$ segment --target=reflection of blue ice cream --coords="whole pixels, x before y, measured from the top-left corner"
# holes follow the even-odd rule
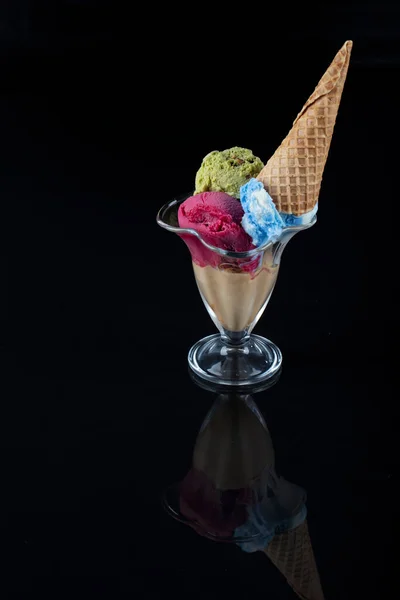
[[[318,202],[312,210],[308,212],[298,216],[293,214],[283,213],[279,213],[282,219],[285,227],[292,226],[297,226],[307,224],[311,222],[316,214],[318,209]]]
[[[249,553],[265,549],[274,536],[299,526],[306,519],[307,511],[305,504],[306,494],[302,488],[277,476],[274,469],[270,469],[268,474],[267,493],[259,503],[247,505],[247,521],[242,525],[236,528],[234,534],[236,538],[244,538],[255,537],[250,541],[238,543],[242,550]]]
[[[248,513],[249,519],[246,523],[235,530],[235,537],[249,537],[254,536],[254,540],[238,543],[241,549],[247,553],[251,553],[264,550],[272,540],[274,536],[295,528],[299,526],[306,519],[307,511],[305,504],[301,505],[297,513],[293,515],[288,515],[278,520],[272,520],[267,505],[263,503],[248,508]]]
[[[242,226],[252,239],[254,245],[257,247],[268,241],[276,241],[282,233],[284,223],[271,198],[265,189],[262,183],[253,178],[240,188],[240,200],[245,213],[242,219]]]

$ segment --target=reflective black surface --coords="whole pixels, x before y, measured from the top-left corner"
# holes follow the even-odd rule
[[[77,588],[88,596],[132,594],[139,598],[190,597],[296,598],[288,583],[263,552],[247,553],[234,543],[216,543],[170,517],[163,508],[163,491],[188,475],[199,430],[219,392],[200,388],[188,374],[186,357],[191,344],[214,330],[195,286],[188,250],[178,238],[157,227],[154,217],[162,204],[191,188],[198,163],[209,150],[240,144],[267,158],[272,153],[339,46],[353,36],[353,57],[322,185],[317,225],[289,242],[272,299],[255,331],[273,340],[283,352],[283,369],[277,385],[252,395],[265,420],[274,448],[276,473],[307,492],[307,523],[325,598],[387,597],[396,547],[398,460],[395,408],[398,316],[395,299],[397,265],[396,116],[399,104],[397,51],[390,38],[374,37],[368,27],[333,29],[327,39],[305,37],[304,71],[286,72],[291,58],[277,48],[268,72],[275,84],[251,116],[236,96],[220,110],[221,96],[198,96],[194,77],[200,66],[193,43],[193,70],[182,62],[182,43],[161,44],[159,79],[151,58],[138,60],[139,38],[113,38],[66,45],[65,38],[35,36],[36,44],[2,52],[3,75],[0,108],[1,278],[0,401],[0,544],[6,593],[73,597]],[[229,60],[223,76],[236,75],[246,64]],[[219,89],[221,73],[207,71],[210,89]],[[303,41],[298,31],[287,46],[298,53]],[[311,52],[317,39],[320,51]]]
[[[161,507],[161,492],[172,483],[183,479],[191,465],[193,447],[200,426],[216,396],[195,386],[185,372],[185,359],[161,362],[154,383],[139,386],[134,375],[134,354],[124,354],[77,353],[68,374],[55,373],[51,360],[39,365],[17,355],[19,364],[8,364],[8,375],[1,379],[11,385],[1,410],[3,454],[2,537],[7,567],[13,575],[12,589],[33,590],[59,584],[59,578],[83,577],[88,586],[96,585],[131,590],[142,584],[156,594],[161,584],[168,589],[190,588],[196,580],[196,589],[250,593],[270,590],[278,597],[289,597],[285,582],[260,553],[246,555],[236,546],[211,542],[168,516]],[[366,590],[365,569],[371,570],[368,585],[380,590],[382,574],[390,573],[390,552],[395,514],[395,443],[390,436],[388,405],[390,390],[385,385],[374,388],[359,370],[343,370],[304,366],[286,367],[277,386],[254,397],[266,420],[275,449],[277,467],[286,479],[307,489],[308,525],[320,576],[327,597],[351,597],[351,589]],[[371,553],[371,541],[384,551]]]

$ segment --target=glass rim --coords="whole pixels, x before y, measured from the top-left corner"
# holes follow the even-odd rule
[[[268,241],[261,245],[251,250],[242,252],[238,252],[221,249],[205,241],[199,232],[191,228],[183,228],[171,225],[165,221],[163,217],[168,210],[184,202],[190,196],[186,196],[180,200],[175,199],[164,204],[158,211],[156,219],[158,225],[167,230],[177,234],[187,234],[197,238],[206,248],[221,256],[238,259],[244,259],[252,257],[268,249],[281,240],[288,234],[293,234],[311,228],[317,221],[317,216],[315,215],[312,220],[308,223],[300,225],[290,226],[284,227],[280,236],[274,241]]]

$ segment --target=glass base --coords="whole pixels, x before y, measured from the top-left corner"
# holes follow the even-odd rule
[[[269,340],[258,335],[251,335],[243,345],[229,345],[218,333],[204,338],[193,345],[189,352],[188,357],[189,366],[197,376],[216,385],[250,387],[266,381],[276,375],[282,365],[282,355],[278,347]]]

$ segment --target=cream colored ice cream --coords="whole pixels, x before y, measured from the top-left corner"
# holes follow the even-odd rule
[[[274,451],[271,439],[265,427],[240,395],[235,396],[231,394],[216,409],[207,425],[202,429],[197,438],[193,456],[193,467],[207,475],[217,489],[222,490],[228,490],[246,488],[254,480],[274,464]]]
[[[232,268],[230,264],[222,265],[217,268],[209,266],[201,267],[193,263],[194,274],[201,294],[212,317],[213,313],[220,324],[229,331],[242,331],[252,324],[259,312],[268,301],[275,285],[278,273],[279,267],[273,266],[272,253],[270,248],[264,254],[261,266],[255,272],[249,273]]]

